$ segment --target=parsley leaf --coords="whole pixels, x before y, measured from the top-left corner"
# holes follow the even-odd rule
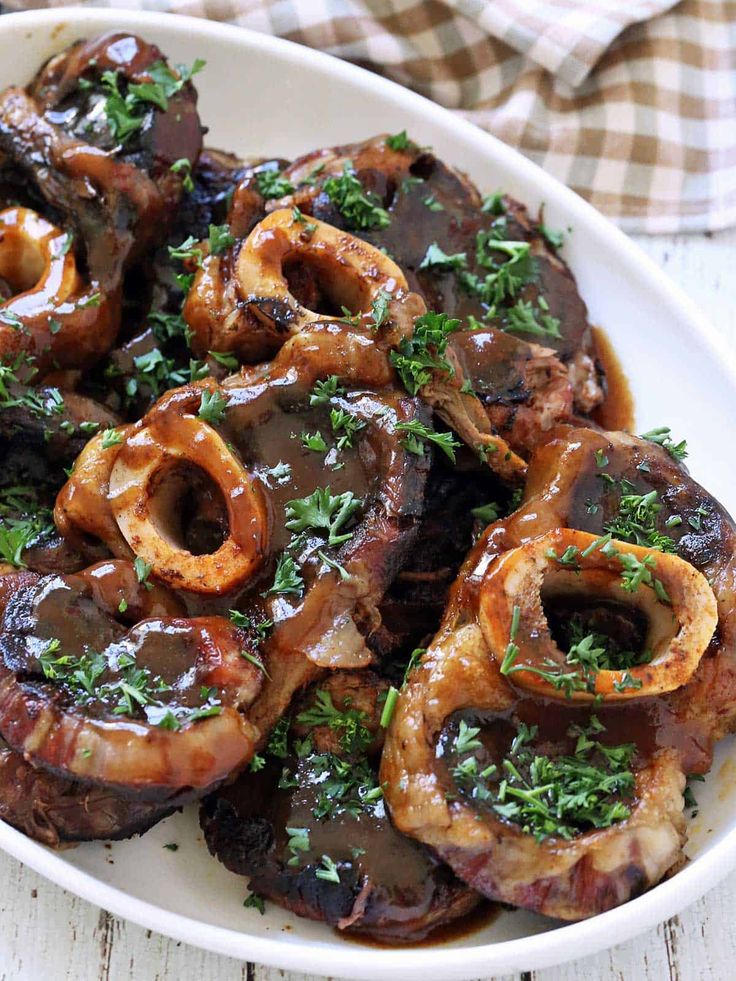
[[[227,224],[219,225],[209,224],[208,236],[211,255],[218,255],[224,252],[234,244],[236,240],[231,233]]]
[[[304,582],[302,577],[293,558],[286,554],[282,554],[278,560],[275,572],[273,583],[268,592],[272,594],[292,594],[299,595],[303,592]]]
[[[200,407],[198,411],[198,417],[202,419],[211,425],[217,425],[223,421],[227,404],[227,398],[222,396],[216,391],[212,391],[208,389],[203,389],[201,399]]]
[[[185,191],[189,193],[194,192],[194,182],[192,176],[192,164],[190,160],[186,158],[179,158],[170,167],[171,172],[182,176],[182,186]]]
[[[407,130],[403,130],[396,134],[387,136],[385,140],[385,145],[395,151],[401,151],[409,149],[413,145],[407,134]]]
[[[337,445],[338,450],[341,450],[353,447],[353,437],[360,431],[365,428],[366,423],[350,413],[342,409],[337,408],[333,408],[330,413],[330,417],[333,433],[338,434]]]
[[[350,228],[361,230],[387,227],[391,220],[387,211],[381,206],[376,195],[371,192],[366,192],[354,172],[350,161],[345,161],[342,176],[327,178],[322,189],[341,214]]]
[[[312,494],[304,498],[290,501],[286,503],[286,528],[298,533],[310,529],[327,533],[327,545],[334,546],[340,545],[353,537],[353,532],[343,532],[344,525],[363,507],[363,501],[349,491],[333,496],[329,487],[315,489]]]
[[[269,169],[256,172],[256,180],[259,191],[265,200],[280,198],[289,195],[295,190],[293,186],[287,179],[283,177],[280,171],[276,169]]]
[[[331,375],[325,379],[316,382],[309,399],[310,406],[326,405],[331,399],[336,396],[346,394],[345,389],[339,385],[339,378],[335,375]]]
[[[455,460],[455,449],[462,445],[450,431],[439,433],[417,420],[413,420],[405,423],[397,423],[395,427],[397,431],[405,432],[409,435],[400,442],[410,452],[420,456],[424,455],[424,442],[430,442],[439,447],[454,464]]]
[[[544,337],[561,338],[559,319],[547,313],[541,314],[541,322],[537,319],[538,313],[531,301],[524,301],[520,299],[508,310],[503,328],[507,333],[523,333]]]
[[[643,434],[641,438],[660,445],[666,449],[675,460],[680,461],[684,460],[688,455],[686,439],[676,444],[675,444],[671,437],[671,431],[669,427],[660,427]]]
[[[396,350],[390,352],[390,359],[410,395],[416,395],[421,387],[431,380],[433,371],[440,371],[450,376],[454,375],[454,369],[445,356],[450,334],[460,327],[460,320],[450,318],[444,313],[429,312],[415,319],[413,337],[403,338]]]
[[[465,252],[448,255],[441,249],[437,242],[434,242],[429,245],[425,254],[417,270],[429,269],[450,270],[467,269],[467,256]]]

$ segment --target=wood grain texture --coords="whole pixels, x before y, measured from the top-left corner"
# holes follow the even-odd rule
[[[0,981],[170,981],[311,981],[304,975],[291,974],[239,962],[188,947],[112,917],[48,882],[10,857],[0,854]],[[646,935],[598,955],[557,968],[524,974],[514,981],[665,981],[722,981],[736,975],[736,874],[693,906]],[[682,236],[674,238],[638,238],[638,242],[695,300],[703,312],[726,338],[736,346],[736,276],[733,271],[736,242],[736,230],[709,236]]]

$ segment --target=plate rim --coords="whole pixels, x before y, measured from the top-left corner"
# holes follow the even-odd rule
[[[62,860],[61,856],[0,821],[0,848],[51,881],[86,900],[141,926],[206,950],[287,970],[318,972],[336,977],[396,979],[422,976],[464,979],[484,975],[544,968],[587,956],[639,935],[693,903],[736,867],[736,826],[674,876],[644,894],[608,912],[535,935],[492,943],[476,944],[460,947],[437,946],[382,949],[356,946],[340,940],[318,941],[300,938],[290,942],[214,925],[171,911],[131,895]],[[296,63],[375,90],[410,113],[413,107],[425,115],[430,109],[441,127],[475,143],[482,152],[548,189],[572,221],[582,221],[639,280],[648,284],[694,341],[705,347],[736,393],[736,354],[701,313],[695,303],[623,232],[570,189],[514,149],[430,100],[368,70],[290,41],[229,24],[165,12],[118,8],[64,7],[8,13],[0,17],[0,35],[23,29],[48,29],[60,24],[78,24],[86,31],[117,27],[145,32],[147,25],[177,35],[196,33],[211,40],[239,38],[244,48],[255,47],[272,52],[276,61]]]

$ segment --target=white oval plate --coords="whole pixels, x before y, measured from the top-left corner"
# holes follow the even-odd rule
[[[291,43],[203,20],[161,14],[87,9],[46,10],[0,17],[0,86],[25,82],[46,58],[77,38],[116,28],[135,30],[181,63],[204,57],[208,66],[197,79],[202,120],[210,127],[207,143],[246,155],[270,154],[291,157],[313,148],[406,129],[421,144],[431,144],[442,158],[468,172],[485,192],[502,188],[535,209],[544,202],[548,226],[567,229],[565,252],[595,322],[607,329],[625,366],[635,396],[639,431],[668,424],[678,438],[689,437],[691,471],[735,513],[736,491],[731,449],[736,443],[736,390],[736,369],[731,356],[691,302],[628,239],[578,197],[514,151],[429,101],[363,70]],[[236,957],[298,971],[364,979],[461,979],[539,968],[586,955],[641,933],[700,897],[736,864],[736,784],[732,742],[721,743],[707,783],[696,786],[701,815],[690,826],[689,865],[674,877],[626,905],[584,922],[565,926],[519,911],[503,914],[486,929],[446,945],[411,949],[375,949],[344,940],[327,928],[270,908],[266,916],[242,907],[246,884],[210,857],[199,832],[195,808],[166,820],[142,838],[109,846],[94,843],[56,854],[0,822],[0,846],[51,880],[114,913],[188,943]],[[175,841],[178,851],[163,848]]]

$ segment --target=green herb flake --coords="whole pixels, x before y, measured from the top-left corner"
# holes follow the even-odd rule
[[[214,391],[207,389],[203,389],[201,399],[200,407],[198,411],[198,417],[213,426],[217,425],[223,421],[227,404],[227,398],[221,395],[218,391]]]
[[[233,245],[236,240],[231,233],[227,224],[219,225],[210,224],[208,232],[209,247],[211,255],[220,255]]]
[[[352,162],[346,160],[342,175],[328,178],[323,185],[323,191],[341,214],[350,228],[358,230],[367,230],[387,227],[391,220],[388,213],[380,204],[376,195],[364,190],[352,167]]]

